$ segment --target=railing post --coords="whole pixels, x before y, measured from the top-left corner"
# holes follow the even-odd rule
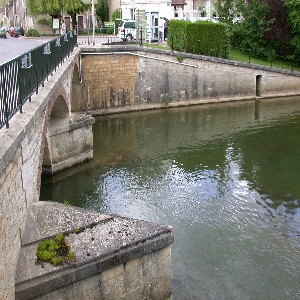
[[[5,105],[4,117],[7,130],[9,128],[8,115],[8,110],[7,99],[6,101],[7,97],[7,92],[5,88],[4,91],[4,107]]]
[[[22,90],[20,74],[22,67],[22,59],[23,58],[19,57],[18,70],[17,83],[19,87],[18,90],[18,96],[17,94],[19,109],[20,113],[22,113],[22,103],[21,94]]]

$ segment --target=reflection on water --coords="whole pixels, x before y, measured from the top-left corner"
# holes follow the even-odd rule
[[[44,177],[41,189],[41,200],[67,201],[75,205],[100,211],[172,225],[174,229],[175,240],[172,247],[173,285],[173,299],[300,299],[300,171],[300,99],[284,101],[274,100],[239,103],[218,104],[102,117],[97,120],[94,126],[94,160],[60,173],[52,177]]]

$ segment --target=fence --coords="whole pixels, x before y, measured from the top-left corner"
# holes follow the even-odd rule
[[[77,36],[75,31],[71,31],[63,36],[54,39],[42,45],[22,54],[6,63],[0,65],[0,130],[5,124],[7,129],[9,126],[9,121],[18,111],[22,114],[22,106],[27,100],[31,101],[31,97],[34,92],[38,93],[38,89],[41,85],[44,86],[44,82],[52,72],[56,71],[56,69],[73,50],[77,43]]]
[[[78,33],[77,40],[78,45],[93,45],[93,43],[96,45],[112,45],[121,44],[121,45],[130,43],[131,44],[140,44],[140,45],[144,42],[145,36],[144,37],[143,32],[140,28],[140,30],[136,29],[137,33],[136,37],[131,39],[126,38],[126,36],[125,36],[121,38],[117,35],[114,34],[114,29],[110,28],[102,28],[95,30],[94,39],[93,41],[93,36],[92,29],[80,29]]]

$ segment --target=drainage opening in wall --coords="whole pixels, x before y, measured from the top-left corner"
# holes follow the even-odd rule
[[[262,75],[257,75],[256,78],[256,96],[261,96],[261,91],[262,79]]]

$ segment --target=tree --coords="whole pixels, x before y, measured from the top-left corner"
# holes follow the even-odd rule
[[[269,22],[268,30],[265,32],[264,39],[268,42],[268,47],[274,50],[276,54],[283,56],[284,55],[288,55],[290,52],[290,44],[291,38],[290,31],[290,27],[287,21],[287,16],[286,9],[284,5],[283,0],[264,0],[269,5],[270,9],[269,13],[266,17],[266,21]]]
[[[297,0],[285,0],[284,3],[287,13],[287,19],[290,26],[291,41],[291,45],[293,46],[295,53],[296,56],[299,56],[300,52],[300,2]]]
[[[250,0],[246,2],[239,0],[236,5],[238,10],[241,14],[241,21],[236,24],[233,29],[233,37],[232,41],[235,46],[242,48],[246,51],[249,49],[258,51],[263,51],[266,47],[267,42],[264,38],[265,34],[269,31],[269,26],[274,20],[266,20],[270,10],[270,8],[268,4],[259,0]]]
[[[48,14],[51,15],[60,15],[62,11],[64,11],[69,15],[71,16],[73,25],[76,24],[76,14],[82,12],[84,12],[90,6],[83,4],[84,3],[80,0],[63,0],[65,1],[57,0],[27,0],[27,7],[29,11],[32,16]]]
[[[238,13],[235,6],[235,1],[233,0],[217,0],[216,4],[215,2],[215,7],[219,21],[220,22],[228,24],[231,27],[235,22],[239,14]]]
[[[96,15],[101,22],[103,23],[107,21],[109,21],[109,9],[108,4],[106,0],[99,0],[98,5],[96,7]]]
[[[27,0],[27,7],[31,15],[34,16],[41,14],[54,14],[58,15],[61,13],[62,7],[62,3],[64,2],[57,0],[53,0],[49,1],[43,0]]]
[[[119,9],[117,8],[112,14],[112,21],[116,22],[115,23],[116,28],[118,28],[121,21],[120,18],[121,20],[121,14]]]
[[[87,10],[89,6],[90,5],[86,5],[80,0],[64,0],[64,10],[65,10],[67,14],[71,16],[73,26],[76,25],[77,25],[76,17],[78,13],[81,13]]]

